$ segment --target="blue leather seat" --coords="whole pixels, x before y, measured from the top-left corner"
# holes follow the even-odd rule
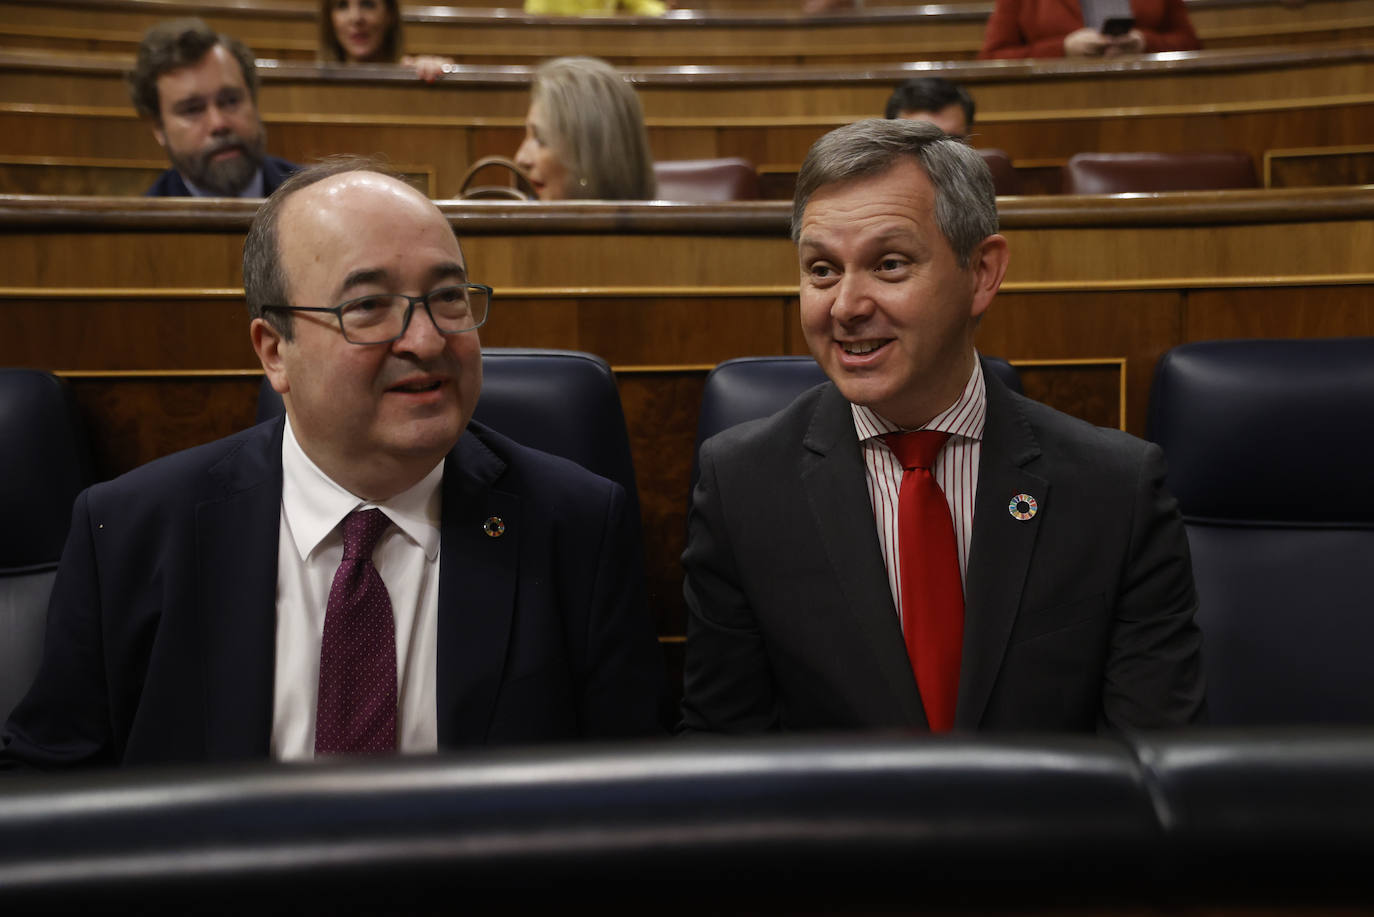
[[[571,459],[594,472],[622,484],[627,492],[631,519],[639,519],[639,500],[626,425],[617,387],[609,366],[601,357],[579,351],[512,348],[483,348],[483,387],[473,418],[522,444]],[[258,401],[258,421],[281,415],[284,402],[264,378]]]
[[[706,439],[718,432],[748,420],[769,416],[785,407],[804,391],[826,381],[827,376],[810,355],[789,355],[736,358],[720,363],[708,375],[703,392],[693,463],[692,481],[694,486],[699,473],[695,453]],[[987,366],[1013,391],[1022,392],[1019,374],[1007,361],[997,358],[985,358]]]
[[[0,529],[0,717],[2,721],[30,686],[41,657],[48,599],[70,522],[72,505],[77,494],[92,481],[92,466],[86,429],[63,382],[49,373],[26,369],[0,369],[0,477],[6,526]]]
[[[896,914],[916,910],[948,914],[1363,914],[1369,909],[1368,863],[1374,848],[1374,738],[1368,730],[1201,730],[1106,736],[1056,736],[762,735],[745,741],[605,743],[292,765],[248,761],[236,766],[113,770],[19,784],[0,807],[0,903],[8,913],[181,913],[434,914],[460,896],[467,911],[520,913],[531,886],[555,888],[567,900],[596,901],[606,913]]]
[[[1161,847],[1155,865],[1169,864],[1153,884],[1156,889],[1168,888],[1174,900],[1240,896],[1252,903],[1286,901],[1303,913],[1321,913],[1324,903],[1344,897],[1369,900],[1368,866],[1374,851],[1374,821],[1369,815],[1374,796],[1374,731],[1347,726],[1301,727],[1139,732],[1125,737],[1140,765],[1140,773],[1160,822]]]
[[[1199,595],[1210,719],[1220,724],[1374,723],[1374,604],[1365,568],[1374,557],[1374,337],[1318,340],[1241,340],[1189,343],[1167,352],[1157,367],[1150,407],[1149,436],[1164,448],[1169,464],[1168,482],[1185,517]]]

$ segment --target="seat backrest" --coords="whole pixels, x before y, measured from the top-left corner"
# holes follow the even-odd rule
[[[742,158],[731,158],[655,161],[654,169],[658,187],[657,196],[660,200],[698,202],[720,202],[757,200],[761,198],[759,177],[752,163]]]
[[[749,420],[769,416],[791,403],[801,393],[826,381],[827,377],[816,361],[808,355],[786,356],[743,357],[722,362],[710,371],[704,385],[698,423],[696,449],[712,435]]]
[[[1101,194],[1251,188],[1260,186],[1251,154],[1241,151],[1216,152],[1160,153],[1080,153],[1071,157],[1064,169],[1064,193],[1069,194]]]
[[[989,168],[993,179],[995,194],[999,196],[1018,195],[1022,193],[1022,184],[1019,176],[1016,172],[1009,156],[1002,149],[989,148],[976,150]]]
[[[1164,448],[1169,465],[1168,484],[1179,502],[1187,528],[1199,598],[1210,717],[1218,724],[1374,723],[1374,680],[1369,674],[1374,635],[1374,609],[1364,565],[1374,559],[1374,488],[1370,471],[1374,448],[1374,338],[1209,341],[1182,345],[1166,353],[1157,367],[1150,407],[1149,436]]]
[[[92,466],[86,429],[65,385],[49,373],[26,369],[0,369],[0,490],[3,494],[4,516],[11,524],[0,530],[0,722],[29,688],[41,656],[49,593],[69,527],[73,500],[92,480]]]
[[[608,364],[598,356],[578,351],[483,347],[483,387],[473,418],[519,443],[571,459],[594,472],[622,484],[626,488],[632,518],[639,519],[639,501],[626,424],[617,386]],[[259,396],[258,421],[281,415],[284,403],[264,377]]]
[[[723,430],[749,420],[770,416],[788,405],[803,392],[826,381],[825,373],[810,355],[788,355],[736,358],[720,363],[708,374],[703,391],[694,452],[692,481],[694,487],[698,474],[696,454],[705,440]],[[984,357],[986,366],[1012,390],[1020,393],[1022,388],[1017,370],[1003,359]]]

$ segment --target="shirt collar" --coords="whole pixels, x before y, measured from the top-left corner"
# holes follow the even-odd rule
[[[937,415],[920,429],[941,431],[981,442],[986,414],[986,392],[981,365],[975,354],[972,371],[961,394],[952,405]],[[895,432],[902,432],[903,428],[885,418],[866,406],[850,403],[857,437],[861,442]]]
[[[263,171],[260,167],[250,182],[236,197],[243,198],[264,198],[265,182]],[[204,190],[195,185],[183,174],[177,171],[192,196],[199,197],[215,197],[222,196]]]
[[[337,527],[343,518],[356,509],[379,508],[409,540],[423,549],[429,561],[434,561],[440,549],[440,515],[443,466],[442,460],[417,484],[385,501],[379,502],[363,501],[332,480],[303,451],[287,419],[282,450],[283,484],[282,497],[283,509],[294,543],[303,563]]]

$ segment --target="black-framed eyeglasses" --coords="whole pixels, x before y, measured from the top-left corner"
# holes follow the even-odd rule
[[[490,286],[474,283],[464,283],[437,288],[422,296],[413,297],[402,294],[372,294],[347,301],[335,307],[264,306],[263,311],[331,313],[338,319],[343,336],[350,343],[361,345],[384,344],[400,339],[406,332],[417,305],[423,305],[438,331],[450,335],[475,330],[486,321],[493,292]]]

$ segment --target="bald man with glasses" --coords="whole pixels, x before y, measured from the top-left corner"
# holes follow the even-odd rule
[[[81,495],[51,600],[45,656],[36,682],[6,723],[0,765],[51,768],[81,764],[133,764],[432,751],[466,746],[653,734],[663,674],[624,489],[567,461],[525,448],[470,420],[482,387],[478,329],[488,317],[492,289],[469,279],[466,262],[447,220],[425,196],[365,162],[340,160],[294,175],[259,211],[245,244],[244,271],[252,343],[287,415],[229,438],[164,458]]]

